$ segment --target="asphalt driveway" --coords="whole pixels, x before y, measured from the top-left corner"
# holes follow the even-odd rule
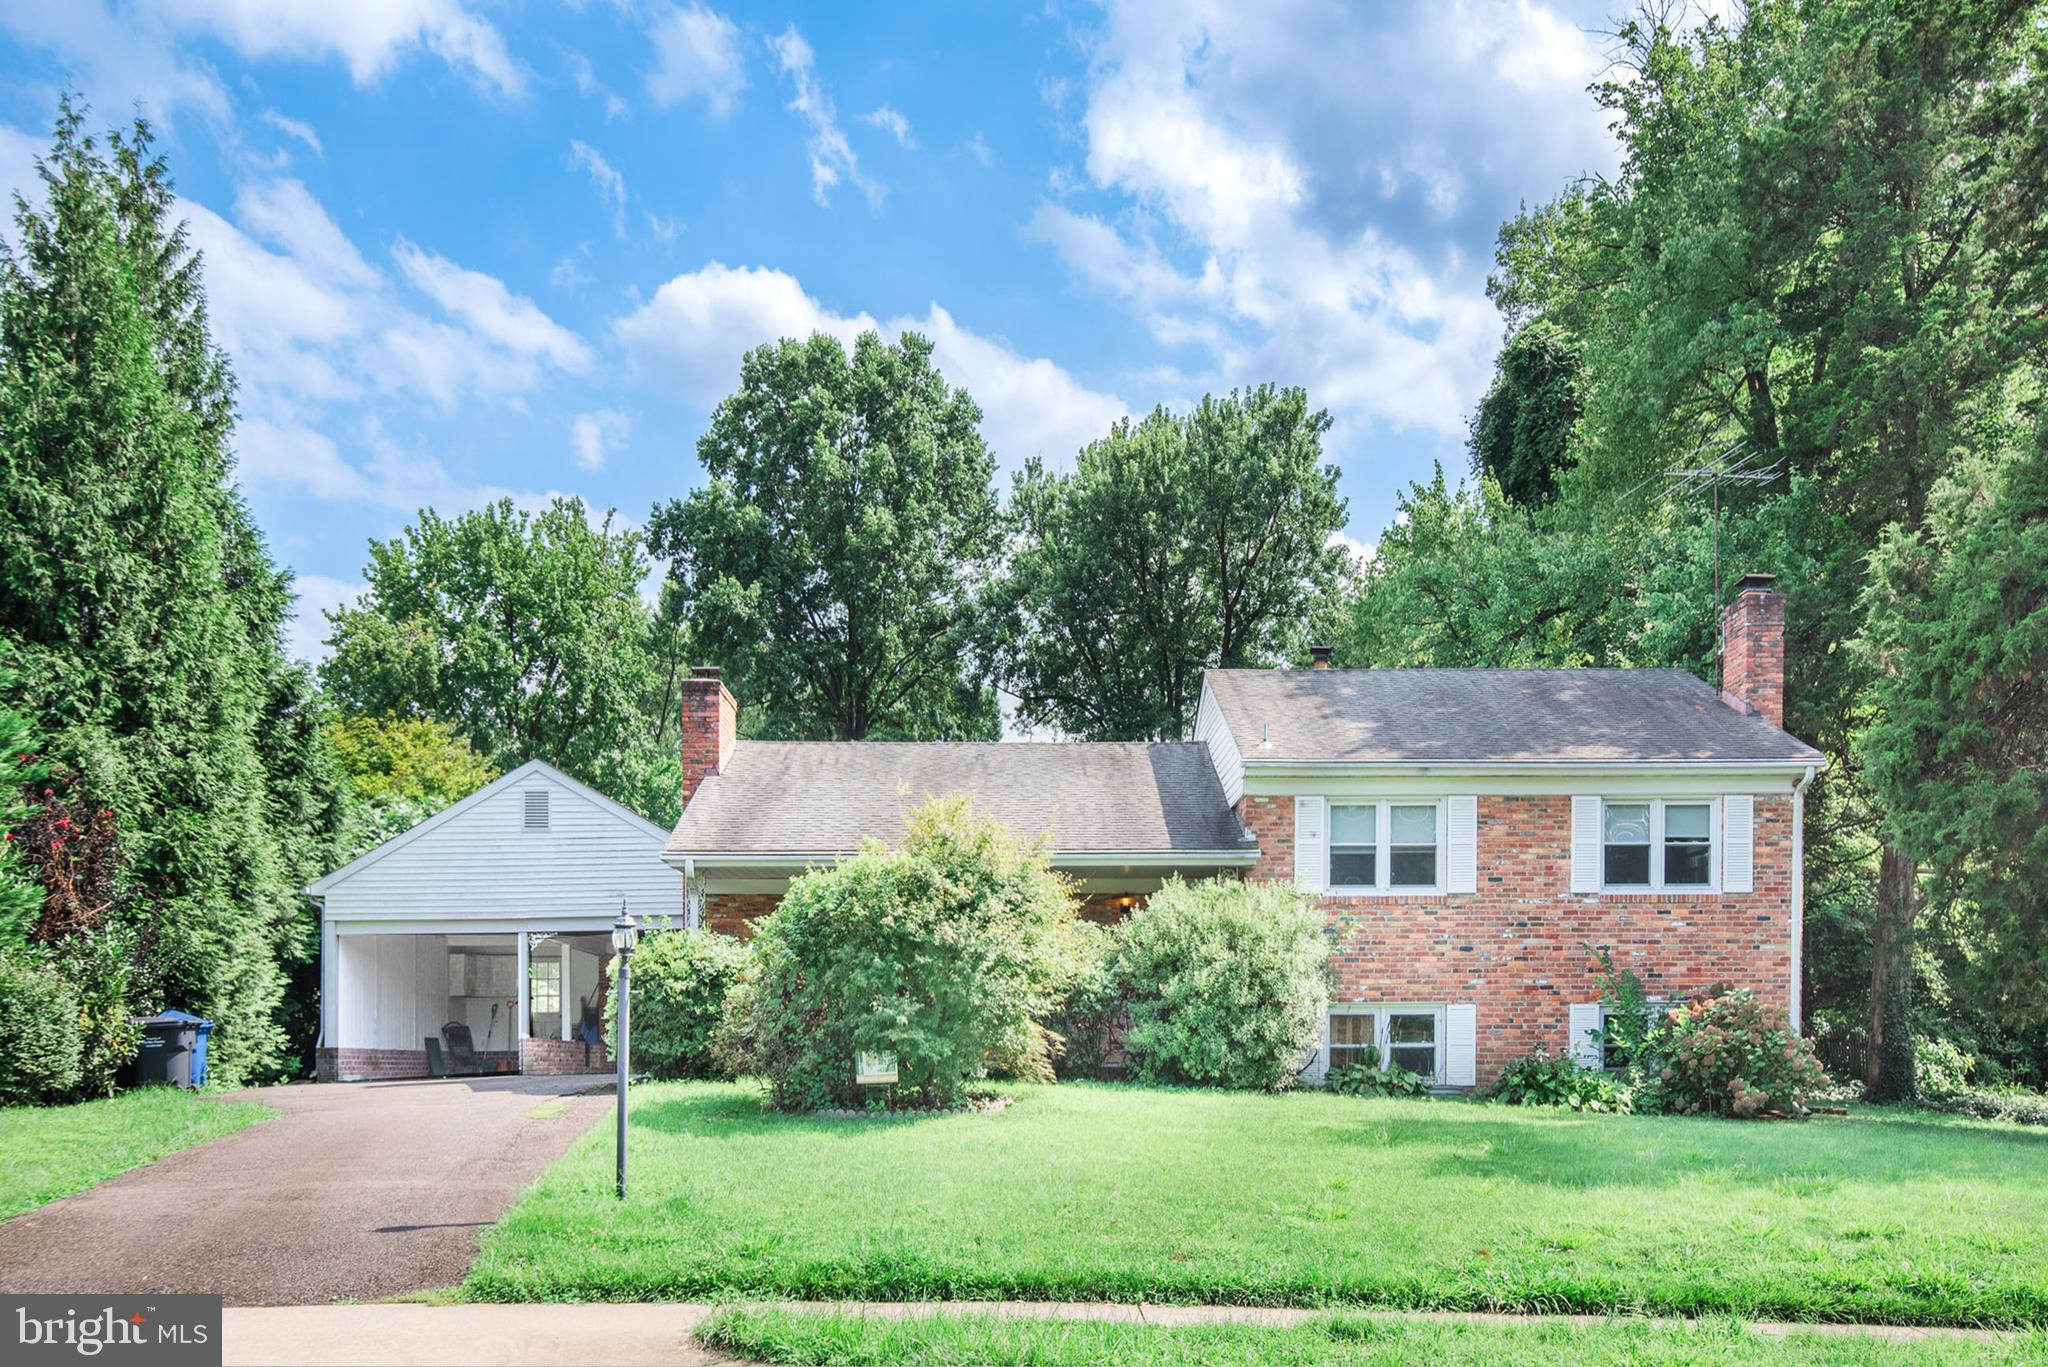
[[[294,1305],[381,1297],[458,1282],[474,1255],[478,1237],[534,1178],[613,1105],[610,1097],[574,1095],[603,1079],[495,1077],[411,1082],[292,1086],[235,1094],[277,1109],[279,1116],[185,1151],[0,1224],[0,1292],[221,1293],[229,1305]]]

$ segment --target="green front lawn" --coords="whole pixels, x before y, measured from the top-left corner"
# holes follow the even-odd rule
[[[596,1126],[490,1232],[464,1286],[471,1299],[1085,1299],[1691,1315],[1946,1324],[2048,1323],[2048,1133],[1985,1122],[1890,1114],[1783,1124],[1595,1116],[1458,1103],[1185,1092],[1083,1085],[1022,1089],[1004,1113],[877,1121],[786,1117],[767,1112],[750,1088],[666,1083],[635,1090],[632,1192],[623,1206],[611,1197],[611,1126]]]
[[[219,1101],[162,1086],[68,1106],[0,1108],[0,1221],[12,1217],[180,1150],[233,1132],[275,1114],[266,1107],[250,1103]]]
[[[1882,1367],[1953,1367],[2048,1362],[2048,1341],[2037,1335],[1994,1344],[1948,1339],[1903,1344],[1809,1332],[1776,1339],[1725,1320],[1677,1326],[1621,1321],[1592,1326],[1536,1321],[1523,1324],[1441,1323],[1350,1315],[1323,1316],[1293,1329],[1226,1325],[1185,1327],[947,1315],[898,1320],[834,1313],[751,1308],[721,1312],[698,1333],[705,1344],[746,1359],[807,1367],[970,1367],[1200,1367],[1226,1363],[1236,1367],[1405,1367],[1417,1363],[1480,1367],[1512,1362],[1523,1367]]]

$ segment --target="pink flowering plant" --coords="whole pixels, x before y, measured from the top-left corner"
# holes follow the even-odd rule
[[[1792,1031],[1784,1010],[1761,1003],[1747,990],[1734,990],[1671,1008],[1660,1023],[1656,1081],[1666,1111],[1747,1118],[1806,1115],[1805,1098],[1827,1080],[1810,1042]]]

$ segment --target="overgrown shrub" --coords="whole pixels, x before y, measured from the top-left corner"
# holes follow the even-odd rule
[[[957,1105],[967,1082],[996,1069],[1017,1076],[1051,1079],[1048,1043],[1041,1021],[1056,1008],[1075,930],[1072,899],[1042,843],[1026,843],[998,823],[974,817],[964,799],[937,799],[913,813],[904,847],[894,852],[872,841],[852,860],[796,878],[776,911],[758,922],[747,965],[730,998],[718,1036],[718,1058],[732,1073],[764,1077],[776,1107],[795,1110],[863,1106],[874,1097],[855,1083],[856,1054],[892,1056],[899,1072],[893,1100],[925,1105]]]
[[[137,1014],[152,1014],[135,995],[136,936],[130,928],[107,926],[98,935],[70,939],[53,948],[55,966],[74,987],[79,1000],[80,1070],[78,1092],[87,1098],[113,1095],[123,1070],[137,1060],[142,1033],[136,1021]]]
[[[80,1082],[82,1049],[79,995],[65,975],[38,951],[17,949],[0,952],[0,1105],[47,1104],[70,1099]]]
[[[1327,1070],[1323,1085],[1326,1091],[1345,1096],[1427,1096],[1431,1085],[1429,1080],[1396,1064],[1383,1069],[1379,1066],[1377,1050],[1369,1046],[1363,1051],[1365,1058],[1361,1062],[1333,1067]]]
[[[1318,1041],[1328,998],[1327,967],[1329,952],[1322,913],[1290,885],[1225,879],[1188,883],[1173,878],[1117,931],[1113,970],[1128,1006],[1130,1025],[1124,1041],[1130,1077],[1144,1082],[1271,1090],[1289,1087]]]
[[[631,960],[631,1063],[635,1070],[670,1079],[706,1078],[718,1074],[712,1046],[728,995],[741,976],[748,948],[737,938],[705,930],[661,929],[643,936]],[[616,1049],[616,1013],[607,1012],[605,1035],[608,1048]],[[615,989],[617,959],[612,959],[610,972]]]
[[[1921,1095],[1918,1103],[1925,1108],[1946,1113],[2039,1126],[2048,1126],[2048,1095],[2018,1087],[1990,1088],[1977,1087]]]
[[[1633,1108],[1633,1091],[1616,1074],[1579,1067],[1568,1053],[1556,1054],[1536,1052],[1510,1063],[1498,1078],[1480,1094],[1483,1100],[1505,1104],[1559,1106],[1576,1110],[1604,1113],[1629,1113]]]
[[[1762,1004],[1746,989],[1675,1007],[1666,1015],[1661,1030],[1661,1065],[1656,1076],[1664,1108],[1675,1112],[1751,1117],[1770,1112],[1800,1114],[1808,1092],[1825,1084],[1826,1078],[1809,1042],[1791,1031],[1784,1011]]]

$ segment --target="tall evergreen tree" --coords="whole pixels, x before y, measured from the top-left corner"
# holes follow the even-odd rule
[[[199,261],[174,221],[170,180],[145,123],[101,143],[83,131],[83,111],[67,99],[41,170],[44,208],[16,199],[14,242],[0,245],[0,634],[17,652],[16,700],[44,732],[49,757],[79,774],[82,789],[117,814],[124,846],[116,932],[140,947],[137,1005],[177,1004],[216,1020],[216,1063],[224,1079],[269,1077],[291,1068],[285,1002],[287,967],[311,953],[302,880],[325,865],[340,817],[317,737],[294,729],[307,693],[292,677],[280,640],[291,596],[231,482],[232,377],[207,328]]]

